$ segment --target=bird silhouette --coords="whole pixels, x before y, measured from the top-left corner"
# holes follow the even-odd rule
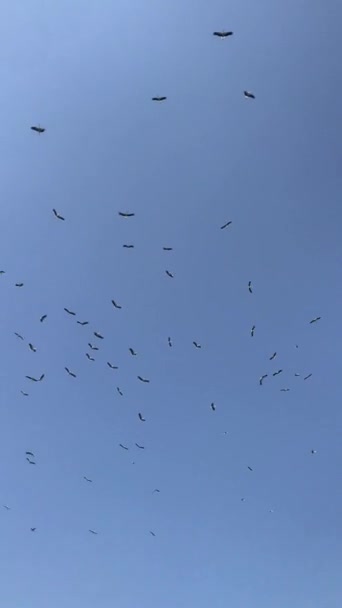
[[[29,347],[31,351],[35,352],[37,351],[36,347],[35,347],[30,343],[29,342]]]
[[[31,126],[31,130],[32,130],[38,133],[39,134],[44,133],[46,129],[42,127],[38,126]]]
[[[222,39],[226,38],[233,35],[233,32],[231,31],[226,31],[218,32],[220,31],[216,31],[212,33],[214,34],[213,35]]]
[[[308,379],[312,376],[312,373],[308,374],[308,375],[304,377],[304,381]]]
[[[98,338],[99,339],[104,339],[104,337],[100,334],[99,333],[94,331],[94,336]]]
[[[22,340],[24,340],[23,336],[16,332],[13,333],[17,336],[15,337],[17,337]]]
[[[136,447],[138,447],[140,449],[145,449],[145,447],[141,445],[140,445],[137,443],[135,443]]]
[[[261,376],[259,380],[259,383],[262,387],[263,381],[264,379],[268,377],[268,374],[265,374]]]
[[[221,231],[222,230],[226,228],[233,223],[231,222],[233,221],[229,221],[224,224],[225,225],[220,226]]]
[[[135,213],[127,212],[118,212],[118,213],[121,217],[128,218],[135,216]]]
[[[107,364],[111,369],[115,370],[119,369],[117,368],[119,367],[112,364],[109,362],[107,362]]]
[[[137,377],[141,382],[145,383],[149,383],[151,381],[148,379],[146,379],[142,377],[139,374]]]
[[[171,277],[169,278],[174,278],[174,276],[170,271],[166,270],[165,272],[167,276]]]
[[[90,361],[94,361],[96,360],[92,357],[87,353],[86,352],[86,356]]]
[[[76,313],[67,308],[64,308],[64,311],[70,315],[72,316],[76,316]]]
[[[44,315],[40,317],[40,321],[41,323],[45,321],[44,320],[48,317],[47,316],[45,313]]]
[[[84,475],[83,479],[88,482],[91,483],[92,483],[92,480],[88,478],[85,476]]]
[[[163,250],[166,251],[171,251],[174,249],[171,247],[166,246],[166,248],[164,245]]]
[[[165,96],[154,96],[156,97],[152,97],[152,101],[154,101],[161,102],[166,100],[168,98]]]
[[[129,348],[129,352],[130,352],[132,356],[137,356],[137,353],[131,348]]]
[[[82,322],[78,320],[77,319],[77,324],[82,325],[80,326],[85,326],[89,324],[89,323],[88,321],[84,321]]]
[[[71,371],[70,371],[68,367],[63,368],[65,369],[65,370],[68,374],[70,376],[74,378],[76,378],[77,377],[75,373]]]
[[[93,350],[98,351],[99,349],[98,347],[93,345],[90,343],[88,343],[88,346]]]
[[[117,392],[121,395],[119,396],[123,396],[123,394],[120,388],[118,386],[117,388]]]
[[[120,443],[119,446],[123,449],[127,451],[128,451],[129,448]]]
[[[16,283],[15,286],[20,288],[24,286],[24,283]]]
[[[139,412],[138,416],[141,421],[144,422],[147,420],[142,416],[143,415]]]
[[[254,337],[254,334],[256,327],[254,324],[251,329],[250,335],[252,336],[250,337]]]
[[[170,337],[168,337],[168,343],[169,347],[172,347],[172,342]]]
[[[111,300],[112,303],[115,308],[120,309],[122,308],[122,306],[118,304],[117,304],[115,300]]]
[[[252,284],[250,280],[248,283],[248,289],[250,293],[253,293],[252,286]]]
[[[56,210],[57,209],[54,209],[52,210],[55,217],[60,220],[65,221],[65,218],[59,214]]]
[[[272,360],[276,357],[277,353],[278,352],[274,352],[271,356],[270,358],[269,356],[269,360]]]
[[[197,343],[199,342],[194,341],[192,342],[194,346],[198,349],[202,348],[201,345],[202,344]]]
[[[317,322],[322,318],[319,316],[315,318],[312,319],[312,321],[311,319],[309,323],[312,324]]]
[[[246,90],[244,91],[244,95],[246,98],[255,99],[255,95],[252,93]]]

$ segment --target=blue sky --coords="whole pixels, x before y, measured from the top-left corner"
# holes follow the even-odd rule
[[[340,203],[340,3],[248,1],[116,1],[61,0],[57,3],[4,1],[0,23],[2,99],[1,260],[1,337],[2,345],[0,439],[1,453],[1,502],[12,509],[0,512],[0,599],[7,608],[72,608],[158,606],[297,608],[334,608],[341,605],[341,490],[340,323],[341,274]],[[95,330],[105,335],[93,363],[84,357]],[[211,35],[217,29],[233,29],[234,36],[222,42]],[[64,306],[76,311],[85,328],[63,311]],[[38,122],[48,130],[40,137],[29,129]],[[44,374],[42,384],[30,383],[24,376]],[[37,466],[27,464],[24,451],[34,451]],[[165,104],[152,104],[153,95],[168,95]],[[135,217],[123,221],[117,211],[134,211]],[[255,92],[256,100],[243,99],[244,88]],[[63,223],[52,216],[53,207],[67,219]],[[76,380],[66,375],[64,365],[77,373]],[[146,385],[136,380],[139,374],[152,380]],[[111,307],[112,297],[122,305],[121,311]],[[134,250],[123,249],[123,243],[134,243]],[[261,388],[259,376],[270,374]],[[323,317],[318,324],[308,324],[316,316]],[[120,367],[110,371],[107,360]],[[231,227],[219,229],[229,219]]]

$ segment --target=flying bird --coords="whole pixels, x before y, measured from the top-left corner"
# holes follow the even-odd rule
[[[262,387],[263,381],[264,379],[268,377],[268,374],[265,374],[261,376],[259,380],[259,383]]]
[[[36,527],[32,527],[30,528],[31,532],[35,532],[36,531]]]
[[[140,449],[145,449],[145,447],[136,443],[135,442],[136,447],[138,447]]]
[[[82,321],[84,322],[78,321],[77,320],[77,324],[82,325],[80,326],[85,326],[89,324],[89,322],[87,321]]]
[[[222,39],[233,35],[233,32],[231,31],[226,31],[218,32],[220,31],[217,31],[213,32],[213,35]]]
[[[316,450],[312,449],[311,452],[311,454],[315,454],[318,452]]]
[[[127,212],[118,212],[118,214],[122,217],[128,218],[131,217],[135,216],[135,213]]]
[[[256,327],[254,324],[251,329],[251,333],[250,331],[251,337],[254,337],[254,334]]]
[[[129,352],[130,352],[132,356],[136,356],[138,354],[131,348],[129,348]]]
[[[94,535],[98,535],[98,532],[95,531],[91,529],[89,529],[89,532]]]
[[[30,456],[34,458],[34,453],[31,452],[31,451],[27,451],[25,452],[26,456]]]
[[[305,378],[304,376],[304,380],[305,380],[309,379],[312,375],[312,373],[308,374]]]
[[[34,382],[39,382],[43,380],[45,376],[45,374],[42,374],[38,379],[27,375],[28,376],[24,376],[28,379]]]
[[[163,250],[166,251],[171,251],[174,249],[171,247],[163,247]]]
[[[278,370],[271,375],[275,376],[278,375],[284,371],[281,369]]]
[[[112,369],[117,370],[118,368],[119,367],[114,365],[109,362],[107,362],[107,365]]]
[[[19,339],[24,340],[23,336],[16,332],[13,333],[19,338]]]
[[[9,511],[10,510],[11,510],[9,506],[5,505],[3,505],[3,508]]]
[[[68,367],[63,368],[65,369],[65,370],[68,374],[69,375],[74,378],[76,378],[77,377],[75,373],[71,371],[70,371]]]
[[[321,318],[320,316],[317,317],[312,319],[309,323],[312,324],[319,321]]]
[[[30,343],[29,342],[29,347],[31,351],[35,352],[37,351],[36,347],[35,347]]]
[[[147,420],[142,416],[143,415],[139,412],[138,416],[141,421],[144,422]]]
[[[167,270],[165,271],[167,275],[168,276],[171,278],[174,278],[174,276],[170,271]]]
[[[16,283],[15,286],[18,287],[23,287],[24,285],[24,283]]]
[[[30,463],[28,464],[35,465],[36,465],[36,462],[32,461],[30,458],[26,457],[26,460]]]
[[[29,394],[21,390],[22,391],[20,391],[23,396],[29,396]]]
[[[64,311],[70,315],[75,316],[76,316],[76,313],[68,309],[69,308],[64,308]]]
[[[295,373],[294,376],[296,377],[300,377],[300,374],[299,373]]]
[[[52,209],[54,216],[58,219],[64,221],[65,219],[64,217],[59,214],[56,210],[57,209]]]
[[[268,359],[271,360],[272,360],[276,357],[277,353],[278,352],[274,352],[270,358]]]
[[[169,347],[172,347],[172,342],[170,337],[168,337],[168,343]]]
[[[219,228],[222,230],[226,228],[233,223],[231,222],[233,221],[229,221],[227,222]]]
[[[32,130],[38,133],[39,134],[44,133],[46,129],[39,126],[31,126],[31,130]]]
[[[118,386],[117,388],[117,392],[122,396],[123,396],[123,394],[120,388]]]
[[[88,478],[85,476],[84,475],[83,479],[88,482],[91,483],[92,483],[92,480]]]
[[[47,317],[47,316],[45,313],[40,319],[41,324],[43,321],[44,323],[44,321]]]
[[[151,381],[149,380],[144,378],[138,375],[137,377],[141,382],[145,383],[149,383]]]
[[[253,470],[249,465],[248,468],[250,471],[254,471]]]
[[[104,337],[100,334],[98,332],[94,332],[94,336],[100,339],[104,339]]]
[[[282,392],[288,392],[291,390],[288,388],[283,388],[279,390]]]
[[[123,244],[123,248],[125,248],[129,249],[134,248],[134,245],[132,244]]]
[[[119,446],[127,451],[129,450],[129,448],[120,443]]]
[[[150,534],[154,537],[157,535],[152,531],[150,531]]]
[[[98,347],[93,345],[90,343],[88,343],[88,346],[93,350],[98,351],[99,349]]]
[[[215,402],[212,402],[210,408],[211,406],[212,411],[216,411],[216,407],[214,403]]]
[[[96,360],[92,357],[87,353],[86,352],[86,356],[89,360],[94,361]]]
[[[253,293],[252,288],[252,284],[250,280],[248,283],[248,289],[250,293]]]
[[[200,349],[201,347],[201,345],[195,341],[193,341],[193,345],[197,348]]]
[[[122,306],[118,304],[115,300],[111,300],[112,303],[115,308],[120,309],[122,308]]]
[[[153,101],[161,102],[166,100],[168,98],[165,96],[157,96],[152,98]]]
[[[244,95],[246,98],[255,99],[255,95],[254,94],[250,92],[245,90],[244,93]]]
[[[2,270],[0,270],[0,275],[2,275],[6,273],[6,271]]]
[[[160,491],[157,487],[156,489],[154,489],[152,493],[160,493]]]

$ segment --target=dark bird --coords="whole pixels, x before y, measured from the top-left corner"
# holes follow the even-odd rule
[[[139,412],[138,416],[141,421],[144,422],[147,420],[142,416],[143,415]]]
[[[77,324],[82,325],[80,326],[85,326],[89,324],[89,322],[87,321],[82,321],[84,322],[78,321],[77,320]]]
[[[231,222],[233,221],[229,221],[227,222],[219,228],[222,230],[226,228],[233,223]]]
[[[197,348],[200,349],[201,347],[201,345],[195,341],[193,341],[193,345]]]
[[[38,350],[30,343],[29,342],[29,347],[31,351],[35,352]]]
[[[253,470],[249,465],[248,468],[250,471],[254,471]]]
[[[304,380],[305,380],[309,379],[312,375],[312,373],[308,374],[305,378],[304,376]]]
[[[149,380],[144,378],[138,375],[137,377],[141,382],[145,383],[149,383],[151,381]]]
[[[167,270],[165,271],[167,275],[168,276],[171,278],[174,278],[174,276],[170,271]]]
[[[128,451],[129,448],[120,443],[119,446],[127,451]]]
[[[315,318],[310,321],[310,324],[312,324],[319,321],[321,318],[320,316],[319,316]]]
[[[89,529],[89,532],[94,535],[98,535],[98,532],[95,531],[91,529]]]
[[[152,531],[150,531],[150,534],[154,537],[157,535]]]
[[[34,382],[39,382],[43,380],[45,376],[45,374],[42,374],[39,379],[26,375],[28,376],[24,376],[28,379]]]
[[[259,383],[262,387],[263,381],[264,379],[268,377],[268,374],[265,374],[261,376],[259,380]]]
[[[57,209],[54,209],[52,210],[55,217],[60,220],[64,221],[65,219],[64,217],[59,214],[56,210]]]
[[[210,407],[212,407],[210,408],[214,411],[216,411],[216,407],[214,403],[215,402],[212,402]]]
[[[90,343],[88,343],[88,346],[93,350],[98,351],[99,349],[98,347],[94,346]]]
[[[276,357],[277,353],[278,352],[274,352],[270,358],[268,359],[271,360],[272,360]]]
[[[120,309],[122,308],[122,306],[118,304],[115,300],[111,300],[112,304],[115,308]]]
[[[284,371],[281,369],[278,370],[271,375],[275,376],[278,375]]]
[[[29,396],[29,394],[21,390],[22,391],[20,391],[23,396]]]
[[[6,273],[6,271],[2,270],[0,270],[0,275],[2,275]]]
[[[69,375],[74,378],[76,378],[77,377],[75,373],[71,371],[70,371],[68,367],[63,368],[65,369],[65,370],[68,374]]]
[[[254,337],[254,334],[256,327],[254,324],[251,329],[251,333],[250,331],[251,337]]]
[[[136,447],[138,447],[140,449],[145,449],[145,447],[136,443],[135,442]]]
[[[132,356],[137,356],[137,353],[131,348],[129,348],[129,352],[130,352]]]
[[[100,339],[104,339],[104,337],[100,334],[98,332],[94,332],[94,336]]]
[[[166,251],[171,251],[174,249],[171,247],[163,247],[163,250]]]
[[[69,315],[76,316],[76,313],[72,311],[67,308],[64,308],[64,311],[68,313]]]
[[[170,337],[168,337],[168,343],[169,347],[172,347],[172,342]]]
[[[120,388],[118,386],[117,388],[117,392],[122,396],[123,396],[123,394]]]
[[[35,532],[36,531],[36,527],[32,527],[30,528],[31,532]]]
[[[26,456],[30,456],[34,458],[34,453],[31,452],[31,451],[27,451],[25,452]]]
[[[87,353],[86,352],[86,356],[89,360],[94,361],[96,360],[92,357]]]
[[[24,285],[24,283],[16,283],[15,286],[18,287],[23,287]]]
[[[35,465],[36,465],[36,462],[32,461],[30,458],[26,457],[26,460],[30,463],[28,464]]]
[[[295,373],[294,376],[296,377],[300,377],[300,374],[299,373]]]
[[[40,319],[41,324],[43,321],[44,323],[44,321],[47,317],[47,316],[45,313]]]
[[[39,134],[44,133],[46,129],[39,126],[31,126],[31,130],[32,130],[38,133]]]
[[[88,478],[85,476],[84,475],[83,479],[88,482],[91,483],[92,483],[92,480]]]
[[[279,390],[282,392],[288,392],[291,390],[288,388],[283,388]]]
[[[255,99],[255,95],[254,94],[250,92],[245,90],[244,93],[244,95],[246,98]]]
[[[19,338],[19,339],[24,340],[23,336],[16,332],[13,333]]]
[[[134,248],[134,245],[132,244],[123,244],[123,248],[125,248],[129,249]]]
[[[9,506],[5,505],[3,505],[3,508],[9,511],[10,510],[11,510]]]
[[[153,101],[161,102],[166,100],[168,98],[165,96],[157,96],[152,98]]]
[[[312,449],[311,452],[311,454],[315,454],[318,452],[316,450]]]
[[[248,283],[248,289],[250,293],[253,293],[252,288],[252,284],[250,280]]]
[[[135,216],[135,213],[127,212],[118,212],[118,214],[122,217],[128,218],[131,217]]]
[[[117,368],[119,367],[112,364],[109,362],[107,362],[107,364],[111,369],[115,370],[119,369]]]
[[[213,35],[217,37],[222,38],[222,39],[233,35],[233,32],[231,31],[226,31],[218,32],[220,31],[217,31],[213,32]]]
[[[160,490],[156,488],[157,489],[154,489],[152,493],[160,493]]]

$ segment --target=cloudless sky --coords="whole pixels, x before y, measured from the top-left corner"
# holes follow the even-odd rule
[[[342,10],[339,0],[240,1],[74,0],[4,0],[0,15],[1,97],[1,195],[0,252],[1,328],[0,503],[12,509],[0,509],[0,602],[5,608],[181,607],[216,608],[336,608],[341,606],[341,352],[341,98],[340,29]],[[211,34],[226,28],[235,35],[222,41]],[[36,467],[24,460],[26,450],[34,452]],[[47,128],[40,136],[29,129],[35,123]],[[46,375],[42,383],[32,383],[24,377]],[[166,103],[152,103],[154,95],[167,95]],[[254,91],[256,100],[244,99],[243,90]],[[120,218],[119,211],[135,212],[133,219]],[[53,207],[66,219],[63,223],[53,216]],[[77,374],[76,380],[66,374],[65,365]],[[63,307],[76,311],[76,318],[65,314]],[[150,379],[149,385],[138,382],[137,375]],[[89,351],[88,342],[98,345],[99,351]],[[120,368],[111,371],[107,360]],[[270,376],[259,386],[260,375]],[[123,307],[115,310],[112,298]]]

